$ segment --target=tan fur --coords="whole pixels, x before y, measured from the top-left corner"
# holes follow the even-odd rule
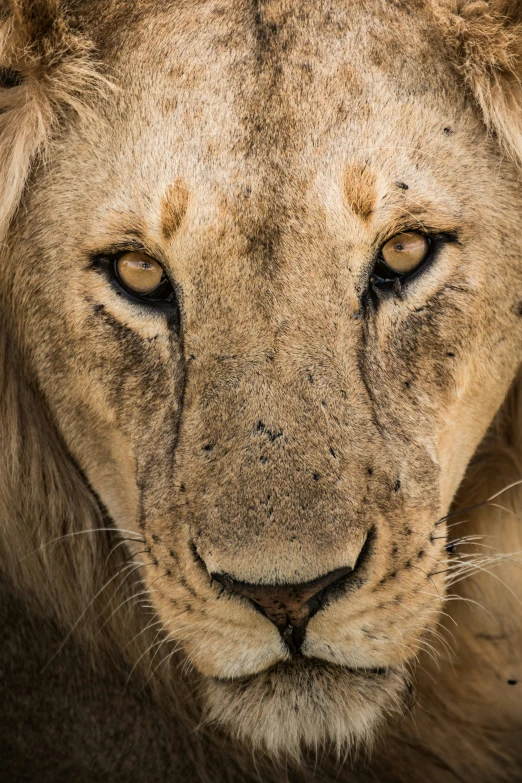
[[[172,186],[168,188],[162,208],[162,233],[166,239],[170,239],[180,226],[187,209],[188,201],[188,192],[183,182],[178,179]]]
[[[375,207],[376,195],[376,185],[375,176],[363,165],[358,165],[348,169],[345,176],[345,192],[348,205],[358,217],[365,221],[369,219]]]
[[[522,147],[521,16],[517,3],[501,2],[258,2],[84,2],[14,0],[1,6],[0,66],[19,77],[0,91],[0,340],[0,554],[2,607],[18,606],[1,667],[39,672],[24,688],[42,694],[41,725],[28,755],[19,739],[36,724],[19,685],[1,693],[17,748],[5,756],[8,779],[81,780],[96,760],[101,779],[130,780],[264,781],[513,781],[522,773],[520,570],[522,489],[504,489],[521,476],[522,226],[520,199]],[[247,583],[281,585],[307,581],[349,565],[356,578],[311,619],[300,657],[293,657],[271,621],[211,578],[214,572]],[[119,294],[92,260],[117,248],[141,248],[165,266],[180,296],[181,328]],[[379,246],[404,229],[454,235],[423,274],[386,298],[371,290],[368,280]],[[76,698],[92,721],[67,745],[72,727],[65,708]],[[106,745],[87,727],[103,723],[113,737]],[[459,513],[501,491],[490,504]],[[137,710],[141,735],[131,734]]]

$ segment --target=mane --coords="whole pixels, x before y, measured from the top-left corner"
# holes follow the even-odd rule
[[[506,155],[518,164],[522,165],[522,10],[517,0],[491,0],[487,2],[476,2],[472,0],[431,0],[432,5],[443,36],[446,40],[454,66],[460,73],[473,99],[480,109],[484,123],[491,132]]]

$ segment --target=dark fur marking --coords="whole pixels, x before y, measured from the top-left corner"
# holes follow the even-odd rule
[[[9,89],[19,86],[23,83],[23,77],[21,73],[13,69],[6,67],[0,67],[0,88]]]
[[[361,220],[366,221],[370,218],[373,213],[376,199],[376,180],[375,176],[368,168],[366,164],[355,164],[345,173],[344,186],[345,194],[348,204],[352,210]]]
[[[276,430],[272,430],[266,427],[263,421],[259,420],[253,432],[266,435],[267,437],[272,443],[279,438],[283,436],[283,429]]]
[[[373,390],[370,384],[367,373],[367,357],[368,335],[368,324],[364,322],[361,338],[361,343],[357,350],[357,362],[361,378],[369,400],[371,405],[371,413],[372,421],[377,431],[381,432],[382,428],[377,415],[378,403]]]
[[[252,233],[247,236],[248,247],[247,248],[247,254],[254,258],[259,259],[262,271],[268,274],[273,270],[278,249],[281,239],[281,227],[266,221],[257,227],[256,233]]]
[[[161,226],[163,235],[166,239],[170,239],[178,230],[186,213],[188,202],[188,192],[182,180],[178,179],[173,185],[169,187],[166,194],[162,205]]]
[[[483,633],[476,633],[475,635],[477,639],[480,639],[488,641],[502,641],[507,638],[507,634],[496,634],[498,635]]]

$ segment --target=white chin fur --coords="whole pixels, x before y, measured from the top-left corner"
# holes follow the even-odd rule
[[[359,747],[370,751],[377,731],[387,714],[401,709],[405,690],[405,679],[400,672],[390,670],[383,674],[355,672],[328,664],[298,659],[285,662],[246,681],[226,682],[208,680],[206,696],[209,722],[217,722],[232,736],[244,742],[255,750],[268,753],[271,757],[285,757],[298,760],[304,750],[318,751],[325,748],[334,752],[340,757]]]

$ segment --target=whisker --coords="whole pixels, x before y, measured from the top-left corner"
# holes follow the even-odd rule
[[[156,640],[160,634],[164,632],[162,628],[157,631],[157,632],[152,643],[137,659],[132,667],[126,680],[125,686],[127,687],[134,672],[142,659],[151,652],[152,649],[158,645],[162,645],[165,639]]]
[[[130,569],[130,574],[128,572],[124,579],[146,564],[137,564],[133,562],[121,569],[106,582],[88,603],[68,632],[63,640],[55,652],[43,668],[44,672],[52,662],[61,652],[79,624],[95,601],[114,580],[120,576],[123,570]]]
[[[52,544],[62,540],[76,536],[99,532],[110,532],[118,534],[120,531],[123,532],[135,535],[140,535],[132,531],[121,528],[111,527],[99,527],[101,528],[96,528],[68,533],[50,540],[20,559],[19,562],[22,562],[29,557],[41,551]],[[141,536],[137,539],[128,539],[130,540],[145,540]]]
[[[522,479],[511,483],[503,488],[503,489],[495,493],[488,498],[486,500],[468,507],[467,508],[454,511],[439,519],[435,524],[437,526],[450,519],[461,514],[483,507],[507,491],[522,484]]]
[[[163,621],[160,619],[154,622],[150,622],[136,634],[133,636],[131,640],[126,643],[122,650],[123,651],[126,649],[142,634],[159,624],[163,624]]]

